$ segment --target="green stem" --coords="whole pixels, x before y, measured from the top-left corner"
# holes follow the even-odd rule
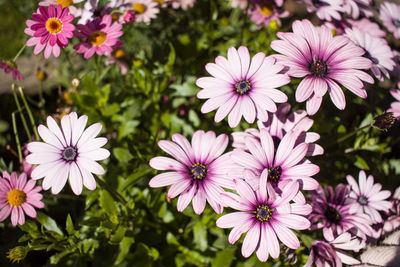
[[[327,147],[329,147],[333,145],[338,144],[351,137],[357,133],[365,129],[372,127],[372,124],[367,124],[369,125],[366,125],[362,127],[358,128],[352,132],[345,135],[340,138],[336,141],[328,145]]]
[[[24,45],[18,52],[13,59],[13,62],[15,62],[21,54],[25,48],[26,46],[26,44],[24,44]]]
[[[24,114],[23,114],[21,106],[17,95],[15,91],[15,84],[12,84],[12,90],[17,108],[23,124],[25,130],[28,137],[29,142],[33,141],[31,140],[32,136],[31,131],[30,131],[25,118]]]
[[[19,138],[17,130],[15,115],[15,112],[12,112],[12,121],[14,134],[17,146],[19,161],[21,164],[23,163],[21,147]]]
[[[31,125],[33,128],[33,129],[35,136],[36,140],[40,140],[40,138],[37,130],[36,123],[35,123],[33,115],[29,106],[24,95],[23,91],[21,87],[18,88],[18,89],[22,99],[25,107],[26,109],[27,110]]]
[[[127,202],[124,197],[115,190],[110,186],[106,183],[96,176],[94,176],[96,181],[103,189],[107,190],[114,199],[120,202],[125,205]]]

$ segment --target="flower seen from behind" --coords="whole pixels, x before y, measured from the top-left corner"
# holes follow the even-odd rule
[[[5,73],[11,73],[12,76],[14,80],[18,80],[17,79],[21,81],[23,80],[21,73],[19,71],[15,62],[10,60],[2,60],[0,63],[0,68],[4,70]]]
[[[102,127],[101,123],[96,123],[90,126],[85,130],[88,117],[84,115],[78,118],[77,113],[73,112],[68,115],[64,115],[61,120],[61,130],[53,118],[49,116],[47,118],[47,127],[43,125],[39,125],[38,130],[40,136],[44,142],[32,142],[28,144],[28,150],[32,153],[26,157],[27,162],[31,164],[38,164],[31,174],[32,178],[36,180],[44,177],[42,185],[44,190],[48,190],[51,187],[53,194],[58,194],[65,185],[68,180],[74,194],[80,195],[84,186],[90,190],[96,189],[96,182],[92,173],[100,175],[105,173],[103,168],[97,161],[106,159],[110,155],[109,151],[101,147],[107,143],[107,139],[103,137],[96,137],[99,133]]]

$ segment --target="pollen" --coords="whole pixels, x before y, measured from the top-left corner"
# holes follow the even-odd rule
[[[26,200],[26,196],[25,192],[22,191],[17,189],[14,189],[10,191],[7,196],[8,202],[11,206],[13,206],[17,207],[22,205]]]
[[[273,210],[270,206],[271,205],[265,204],[259,204],[255,212],[256,214],[256,218],[261,222],[268,222],[272,219],[273,215],[274,208]]]
[[[314,60],[314,61],[310,66],[310,72],[314,75],[318,77],[324,77],[328,72],[328,67],[326,63],[326,62],[323,61],[318,59],[319,60]]]
[[[261,14],[266,17],[271,15],[272,14],[274,9],[272,4],[270,3],[265,2],[261,4],[260,3],[259,9]]]
[[[197,180],[202,180],[206,178],[207,174],[207,167],[203,164],[200,163],[196,163],[191,166],[189,175],[194,179]]]
[[[107,36],[104,32],[100,31],[94,31],[96,32],[91,33],[88,39],[88,40],[92,45],[97,46],[98,46],[102,44],[106,41],[106,36]]]
[[[61,32],[62,28],[62,22],[57,18],[49,18],[46,22],[46,28],[48,31],[49,32],[53,34],[57,34],[57,33]]]
[[[282,172],[282,170],[280,166],[276,167],[272,167],[268,168],[268,178],[271,182],[276,183],[278,183],[280,179]]]
[[[132,6],[133,9],[135,13],[139,14],[143,14],[146,10],[147,8],[144,4],[140,3],[134,3]]]
[[[57,5],[61,5],[63,7],[61,8],[69,7],[73,4],[73,0],[57,0]]]
[[[252,83],[248,80],[241,80],[237,82],[236,83],[234,86],[235,92],[240,95],[246,94],[246,93],[252,89],[251,84]]]

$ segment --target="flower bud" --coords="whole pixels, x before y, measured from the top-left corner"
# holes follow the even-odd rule
[[[381,130],[386,130],[390,128],[396,121],[396,118],[394,117],[392,112],[388,112],[377,116],[374,119],[374,121],[373,126]]]

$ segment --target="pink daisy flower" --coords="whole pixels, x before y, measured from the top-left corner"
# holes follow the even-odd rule
[[[398,89],[391,89],[390,91],[391,95],[398,101],[395,101],[391,103],[391,107],[386,111],[389,112],[393,113],[393,116],[400,120],[400,90]],[[400,87],[400,82],[397,85],[399,89]]]
[[[365,172],[361,170],[359,173],[359,185],[351,175],[347,175],[346,178],[348,182],[351,186],[352,190],[349,195],[348,203],[352,205],[350,209],[350,213],[364,213],[369,215],[373,221],[373,223],[378,223],[383,221],[379,211],[387,212],[392,206],[391,202],[384,200],[390,197],[391,192],[387,190],[382,190],[381,192],[382,185],[378,183],[374,184],[374,179],[372,175],[368,175],[368,180]]]
[[[269,26],[270,22],[275,21],[277,22],[278,26],[281,26],[281,22],[280,18],[284,18],[289,16],[289,11],[280,9],[277,7],[281,7],[284,1],[276,0],[269,1],[262,0],[253,1],[254,8],[249,11],[251,15],[250,20],[256,23],[259,29],[264,25],[267,27]]]
[[[21,81],[23,80],[21,73],[18,70],[17,66],[15,62],[10,60],[2,60],[0,63],[0,68],[4,70],[5,73],[11,73],[12,76],[14,80],[18,80],[17,79]]]
[[[31,174],[32,178],[36,180],[44,177],[42,185],[44,190],[48,190],[51,187],[53,194],[57,194],[62,190],[68,179],[74,194],[80,195],[84,186],[90,190],[96,189],[96,182],[92,173],[100,175],[105,172],[102,166],[95,161],[107,159],[110,155],[109,151],[101,147],[107,143],[107,139],[103,137],[96,138],[102,127],[101,123],[96,123],[85,129],[88,117],[84,115],[78,118],[77,113],[73,112],[68,115],[63,116],[61,122],[61,130],[56,121],[50,116],[47,117],[47,127],[43,125],[39,125],[38,130],[40,136],[44,142],[32,142],[28,144],[28,150],[32,153],[26,157],[26,161],[31,164],[38,164]]]
[[[343,6],[343,0],[300,0],[300,1],[305,3],[307,8],[307,11],[311,13],[312,12],[316,12],[316,15],[322,20],[324,20],[331,21],[332,19],[341,20],[342,18],[340,13],[344,11]]]
[[[382,226],[384,233],[390,233],[399,228],[400,226],[400,185],[395,191],[391,198],[391,202],[392,206],[389,211],[384,214],[384,223]]]
[[[357,20],[353,20],[349,19],[348,22],[351,24],[352,28],[356,28],[363,32],[365,32],[369,34],[374,37],[385,37],[386,35],[385,31],[382,30],[378,24],[366,18],[362,18],[364,19]]]
[[[141,23],[139,22],[143,22],[149,25],[151,20],[156,18],[160,10],[159,11],[158,3],[151,0],[126,0],[124,5],[121,8],[122,11],[127,10],[132,10],[135,14],[135,21]]]
[[[371,6],[373,6],[372,0],[344,0],[343,6],[344,12],[352,16],[354,18],[352,19],[357,19],[362,15],[369,17],[373,16],[373,12],[372,11]]]
[[[385,2],[381,4],[380,9],[380,13],[379,17],[383,23],[387,30],[393,33],[394,37],[398,39],[400,38],[400,5],[393,3],[389,2]]]
[[[247,232],[243,242],[241,251],[243,256],[247,259],[255,250],[257,256],[260,261],[265,262],[268,258],[270,254],[273,259],[279,258],[280,248],[278,239],[285,245],[292,249],[297,249],[300,245],[298,238],[290,229],[301,230],[307,229],[310,225],[309,220],[302,216],[291,212],[291,204],[289,203],[298,192],[299,186],[295,180],[287,185],[284,192],[281,197],[277,196],[273,193],[268,194],[267,187],[267,180],[264,174],[259,180],[259,190],[255,191],[243,180],[235,180],[235,188],[239,195],[225,192],[220,195],[225,205],[240,211],[228,214],[221,217],[216,221],[216,225],[221,228],[233,228],[229,235],[229,243],[233,244],[239,239],[242,234]]]
[[[260,175],[265,171],[268,176],[268,182],[275,186],[278,186],[282,190],[289,181],[298,180],[303,190],[313,190],[319,187],[319,183],[311,177],[319,172],[319,167],[311,162],[305,160],[305,156],[308,150],[308,143],[302,143],[294,146],[298,136],[295,132],[290,132],[283,137],[276,149],[271,134],[265,129],[260,129],[260,141],[253,137],[245,137],[244,140],[248,152],[238,149],[231,152],[231,157],[232,161],[236,166],[232,168],[230,175],[232,177],[244,178],[252,185],[257,185]]]
[[[193,8],[194,4],[195,4],[196,0],[170,0],[171,4],[174,9],[182,8],[183,10],[187,10],[189,8]]]
[[[290,78],[285,74],[278,74],[283,68],[283,66],[275,63],[274,57],[265,57],[265,53],[259,52],[250,60],[249,50],[242,45],[237,51],[234,47],[229,48],[228,53],[228,59],[218,56],[215,60],[216,63],[207,63],[206,70],[214,77],[204,77],[200,78],[196,81],[196,85],[204,89],[197,93],[197,98],[204,99],[210,98],[203,105],[201,109],[202,114],[218,109],[215,116],[215,122],[219,122],[229,114],[228,119],[229,126],[232,128],[237,127],[243,115],[247,122],[253,123],[256,117],[262,121],[268,120],[268,112],[276,112],[277,108],[275,102],[282,103],[287,101],[287,96],[281,91],[274,88],[290,83]]]
[[[92,21],[88,21],[86,25],[78,24],[79,32],[76,32],[76,36],[87,40],[78,44],[73,47],[79,53],[83,53],[85,59],[90,58],[95,53],[99,55],[103,55],[108,52],[109,54],[113,51],[112,47],[121,42],[117,39],[123,34],[121,30],[122,29],[122,25],[116,22],[112,23],[112,17],[109,15],[104,15],[101,20],[98,16]]]
[[[332,36],[332,32],[326,26],[314,27],[309,20],[297,21],[293,23],[293,32],[284,33],[280,32],[276,35],[282,40],[276,40],[271,43],[271,48],[284,55],[274,55],[280,63],[289,67],[288,74],[291,76],[300,78],[305,77],[300,83],[296,90],[296,101],[299,102],[307,101],[306,109],[308,114],[312,115],[316,113],[320,107],[324,95],[328,92],[332,101],[338,109],[344,110],[346,103],[344,93],[338,84],[338,82],[355,94],[363,98],[368,97],[362,81],[370,83],[374,82],[373,78],[359,69],[369,69],[372,65],[371,60],[363,57],[364,50],[356,45],[346,37],[342,36]]]
[[[192,201],[193,208],[196,214],[201,214],[205,207],[207,201],[217,213],[221,213],[223,208],[221,204],[219,194],[225,191],[220,187],[233,188],[233,181],[226,177],[228,166],[230,160],[227,154],[222,155],[228,144],[228,139],[227,135],[223,134],[217,137],[213,131],[206,132],[199,130],[194,133],[190,144],[185,137],[179,134],[174,134],[171,141],[162,140],[158,142],[159,147],[167,153],[174,157],[176,160],[166,157],[156,157],[150,160],[150,166],[158,170],[169,170],[171,171],[157,175],[150,180],[149,187],[162,187],[172,185],[168,191],[168,198],[174,198],[180,195],[178,200],[177,207],[178,211],[182,212],[188,205]]]
[[[85,0],[44,0],[40,2],[39,1],[39,6],[45,6],[56,5],[54,6],[61,5],[63,9],[64,8],[69,8],[70,15],[71,14],[75,16],[79,13],[77,8],[73,5],[84,1]]]
[[[384,77],[383,78],[382,72],[389,80],[390,78],[389,71],[393,71],[396,64],[393,59],[394,55],[390,47],[385,39],[372,36],[366,32],[363,32],[355,28],[351,30],[346,28],[346,36],[350,38],[354,43],[365,50],[364,56],[370,59],[372,62],[371,70],[372,72],[378,80],[383,81]]]
[[[128,65],[126,61],[129,59],[129,55],[126,52],[122,47],[115,47],[112,53],[108,55],[108,57],[105,63],[106,66],[116,63],[120,70],[122,75],[124,75],[127,73],[128,69]]]
[[[32,36],[26,43],[27,46],[35,46],[34,53],[36,55],[40,53],[44,48],[44,56],[47,60],[52,53],[57,58],[60,54],[60,48],[65,48],[68,44],[68,39],[73,38],[73,31],[75,30],[75,26],[70,23],[74,18],[74,15],[69,15],[69,8],[64,8],[60,5],[54,6],[55,5],[50,5],[47,10],[43,5],[38,8],[37,13],[32,14],[32,20],[27,20],[26,23],[27,27],[24,31],[27,35]]]
[[[43,208],[44,204],[41,200],[42,196],[39,192],[43,189],[39,186],[35,187],[36,181],[32,180],[27,181],[27,176],[24,172],[18,177],[17,172],[12,172],[11,175],[4,171],[1,178],[0,176],[0,222],[3,221],[11,214],[11,221],[14,226],[18,225],[23,225],[25,221],[24,213],[33,218],[36,218],[36,213],[35,208]]]

